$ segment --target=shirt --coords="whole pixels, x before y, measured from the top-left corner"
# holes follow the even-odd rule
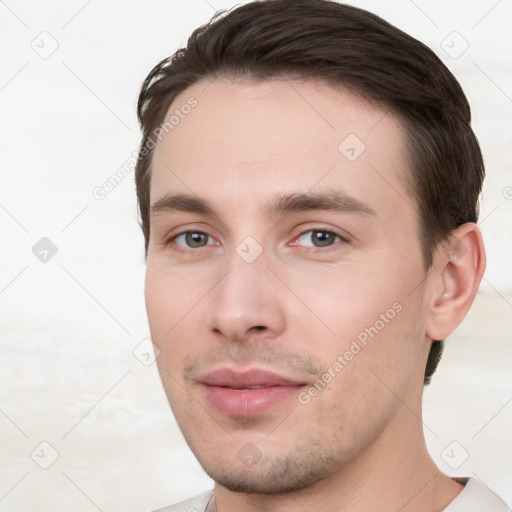
[[[456,479],[461,483],[466,482],[464,489],[459,494],[442,512],[512,512],[500,498],[483,484],[475,478],[468,478],[466,479]],[[177,504],[159,509],[152,512],[205,512],[207,505],[211,498],[214,491],[210,490],[195,497]]]

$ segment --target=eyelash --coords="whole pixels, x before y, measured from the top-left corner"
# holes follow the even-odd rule
[[[294,241],[298,240],[308,233],[320,232],[329,234],[339,238],[339,241],[343,243],[349,243],[348,239],[335,231],[331,229],[324,228],[320,228],[308,229],[301,232],[296,236],[294,237]],[[201,234],[212,238],[214,237],[205,231],[195,230],[188,230],[173,235],[164,242],[166,246],[170,246],[179,236],[189,234],[187,233]],[[335,244],[323,248],[319,247],[308,246],[306,250],[316,253],[324,253],[330,250],[332,250]],[[208,245],[195,248],[185,248],[175,243],[173,249],[178,252],[185,253],[208,247]]]
[[[311,228],[300,232],[298,236],[294,237],[294,240],[298,240],[308,233],[321,233],[333,235],[339,239],[338,243],[339,242],[346,244],[350,241],[339,233],[330,229],[321,227],[319,228]],[[324,247],[307,246],[307,250],[316,253],[324,253],[330,250],[336,249],[336,241],[331,245]]]

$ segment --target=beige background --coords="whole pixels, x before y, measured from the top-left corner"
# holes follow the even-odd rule
[[[187,448],[167,406],[154,364],[145,367],[145,345],[138,346],[149,335],[143,299],[144,264],[142,235],[137,224],[135,192],[130,159],[140,140],[134,109],[139,86],[153,64],[182,46],[193,28],[207,21],[216,9],[230,7],[235,3],[220,0],[156,1],[64,1],[8,0],[0,3],[0,141],[0,331],[0,511],[144,511],[178,501],[212,486]],[[456,475],[475,475],[512,503],[512,236],[511,141],[512,101],[511,35],[512,3],[508,0],[454,1],[428,0],[360,1],[349,2],[376,12],[431,46],[459,78],[472,105],[475,128],[484,150],[488,175],[482,200],[480,225],[487,245],[488,268],[478,297],[466,321],[450,339],[441,367],[425,394],[425,421],[428,446],[443,471]],[[129,171],[125,179],[101,201],[91,193],[125,163]],[[43,237],[49,238],[59,251],[45,264],[35,257],[31,249]],[[452,48],[452,58],[445,52],[447,41]]]

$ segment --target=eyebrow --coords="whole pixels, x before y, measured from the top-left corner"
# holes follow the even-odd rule
[[[264,211],[270,218],[291,213],[311,211],[331,211],[347,213],[356,213],[376,216],[376,212],[371,208],[357,199],[342,192],[331,191],[322,193],[294,193],[277,196],[264,205]],[[164,213],[178,212],[202,214],[208,216],[220,216],[206,200],[199,197],[187,194],[165,194],[150,207],[150,213],[151,217]]]

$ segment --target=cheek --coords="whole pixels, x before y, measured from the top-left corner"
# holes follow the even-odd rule
[[[339,429],[328,435],[334,435],[340,448],[347,451],[354,450],[367,438],[377,436],[383,425],[387,424],[395,415],[403,402],[407,400],[409,387],[414,376],[416,357],[413,339],[416,335],[411,328],[412,319],[408,317],[409,313],[403,308],[388,325],[376,334],[368,334],[364,344],[356,338],[338,339],[337,348],[333,345],[329,351],[330,355],[322,352],[325,364],[324,371],[330,371],[335,375],[330,381],[327,388],[318,393],[307,406],[316,423],[327,426],[338,425]]]
[[[179,272],[148,265],[145,281],[145,295],[146,305],[150,326],[154,328],[156,336],[161,337],[174,331],[179,324],[186,320],[187,315],[200,300],[204,292],[197,281],[194,286]]]
[[[346,366],[346,372],[343,376],[343,382],[340,382],[348,396],[354,398],[353,407],[362,414],[381,416],[382,419],[396,409],[402,401],[407,400],[410,388],[422,376],[415,374],[418,370],[418,360],[421,355],[422,337],[421,325],[417,321],[418,309],[413,300],[394,302],[395,308],[383,310],[383,316],[369,326],[363,328],[351,341],[346,355],[357,352]]]
[[[393,272],[371,273],[361,267],[347,266],[342,268],[319,268],[313,273],[302,273],[299,280],[290,274],[289,283],[294,282],[293,289],[301,303],[296,302],[294,308],[295,316],[299,325],[304,325],[305,314],[304,304],[311,310],[308,314],[320,328],[325,327],[325,332],[320,341],[324,349],[330,348],[342,351],[343,347],[360,334],[364,337],[365,329],[372,329],[376,322],[379,332],[387,328],[396,315],[393,305],[401,296],[396,280],[384,281],[382,274],[389,275]],[[385,323],[380,319],[383,314]],[[316,315],[316,321],[312,315]]]
[[[180,343],[180,340],[196,337],[194,331],[199,324],[197,320],[198,302],[200,301],[201,293],[183,285],[181,280],[165,272],[157,272],[148,267],[145,283],[145,295],[147,314],[152,340],[161,352],[157,360],[158,366],[177,374],[174,369],[183,367],[183,360],[187,357],[189,347],[184,343]],[[161,369],[161,375],[165,383],[170,378]]]
[[[403,388],[410,377],[418,356],[423,338],[420,323],[421,313],[417,294],[407,294],[411,291],[407,286],[410,281],[407,272],[400,273],[399,269],[390,269],[380,272],[365,273],[360,269],[354,267],[330,272],[326,268],[319,274],[303,277],[294,290],[301,299],[317,315],[317,319],[308,314],[313,320],[306,323],[303,304],[296,304],[293,315],[299,332],[309,331],[304,349],[314,354],[321,354],[323,370],[337,374],[330,387],[343,387],[341,395],[360,396],[364,390],[372,389],[367,398],[373,403],[375,396],[385,396],[387,392],[384,382],[391,387]]]

